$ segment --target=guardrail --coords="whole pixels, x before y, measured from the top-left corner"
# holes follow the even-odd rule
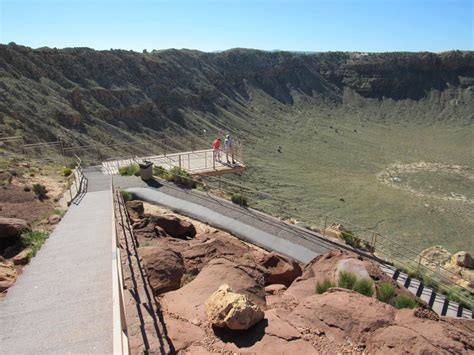
[[[84,185],[86,178],[83,172],[82,165],[82,160],[76,156],[76,161],[75,166],[71,174],[67,177],[67,181],[69,194],[69,199],[67,203],[69,205],[73,202],[76,197],[84,190]]]
[[[119,204],[124,203],[119,190],[115,190],[112,175],[111,180],[112,216],[112,291],[113,313],[113,354],[129,354],[130,352],[129,342],[127,330],[127,326],[123,292],[124,288],[123,272],[122,267],[120,246],[120,242],[118,239],[117,229],[116,209]]]
[[[119,159],[109,159],[102,162],[102,166],[105,172],[109,174],[118,174],[120,168],[133,164],[137,164],[141,161],[145,160],[153,162],[155,167],[162,167],[169,170],[174,167],[183,169],[192,174],[196,174],[200,172],[204,173],[210,170],[214,170],[237,167],[243,165],[243,150],[241,145],[235,147],[233,154],[236,164],[231,165],[225,163],[225,153],[221,151],[221,160],[215,159],[215,152],[211,149],[207,149],[195,151],[173,153],[165,155],[155,155],[123,157]],[[229,152],[229,159],[231,159],[231,155]]]

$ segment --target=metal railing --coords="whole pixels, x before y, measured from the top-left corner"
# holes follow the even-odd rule
[[[122,267],[120,242],[118,238],[117,227],[118,221],[116,217],[116,208],[120,208],[120,204],[123,203],[122,197],[119,190],[115,190],[113,182],[113,177],[111,177],[112,219],[112,292],[113,314],[113,354],[129,354],[130,352],[129,342],[127,328],[126,316],[123,291],[124,287],[123,271]]]
[[[85,187],[86,178],[83,172],[82,164],[82,160],[76,156],[76,160],[74,168],[69,176],[67,176],[67,183],[68,187],[69,195],[68,205],[70,205],[81,192],[83,192]]]
[[[207,149],[195,151],[181,152],[164,155],[153,155],[123,157],[119,159],[109,159],[102,162],[103,171],[109,174],[118,174],[121,167],[125,167],[132,164],[136,164],[144,160],[153,162],[155,167],[162,167],[169,170],[175,167],[185,170],[192,174],[205,173],[211,171],[234,168],[243,166],[242,150],[242,146],[240,145],[235,148],[233,152],[235,164],[227,164],[225,161],[225,153],[221,151],[221,159],[217,160],[213,149]],[[231,159],[231,153],[229,153],[229,159]]]

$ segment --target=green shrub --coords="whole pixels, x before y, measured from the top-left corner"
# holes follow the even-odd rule
[[[133,200],[133,197],[134,199],[133,193],[130,192],[125,190],[121,190],[121,194],[124,201],[125,202]]]
[[[231,195],[231,201],[236,204],[238,204],[241,206],[248,206],[247,202],[247,198],[238,193],[235,193]]]
[[[316,292],[317,294],[321,294],[327,291],[329,288],[336,287],[336,285],[329,280],[327,279],[326,278],[323,282],[319,283],[317,283],[316,288]]]
[[[339,274],[338,285],[339,287],[352,290],[357,280],[357,279],[356,275],[350,272],[345,271],[341,271]]]
[[[355,248],[360,249],[362,248],[362,243],[361,245],[362,240],[359,238],[355,236],[350,232],[342,232],[342,238],[345,242],[347,244]]]
[[[165,176],[165,179],[168,181],[173,182],[177,185],[184,188],[191,188],[191,189],[196,187],[196,183],[188,172],[178,167],[174,167],[168,171]]]
[[[58,208],[54,210],[54,214],[58,215],[62,217],[65,215],[66,211],[62,209]]]
[[[140,169],[138,165],[136,164],[130,164],[130,165],[119,167],[119,174],[122,176],[138,176],[140,173]]]
[[[355,291],[363,295],[370,297],[373,295],[373,282],[372,280],[367,278],[362,278],[364,279],[358,279],[355,284],[354,287],[354,291]]]
[[[66,177],[70,176],[72,173],[72,169],[68,167],[64,167],[63,170],[63,175]]]
[[[160,166],[155,166],[157,167],[153,167],[153,175],[157,176],[161,178],[166,178],[166,176],[168,172],[164,167]]]
[[[412,309],[417,307],[419,305],[418,304],[415,300],[408,296],[404,295],[399,295],[395,300],[394,305],[397,309],[408,308]]]
[[[27,247],[31,249],[31,257],[35,256],[37,252],[41,247],[46,239],[48,238],[48,234],[46,232],[40,231],[33,231],[22,234],[21,239],[22,244],[25,248]]]
[[[48,191],[46,187],[43,185],[38,183],[33,185],[33,191],[35,194],[39,199],[44,199],[46,196]]]
[[[378,287],[377,294],[377,298],[382,302],[389,303],[395,295],[395,287],[390,283],[383,283]]]

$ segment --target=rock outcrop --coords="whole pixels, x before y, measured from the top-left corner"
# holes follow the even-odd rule
[[[245,295],[233,292],[227,283],[219,287],[209,298],[206,302],[206,310],[207,318],[210,324],[217,327],[224,327],[233,330],[246,330],[248,329],[263,319],[264,313],[259,306],[252,303]]]
[[[181,285],[181,280],[185,271],[183,259],[181,254],[171,250],[164,249],[157,247],[143,247],[140,251],[143,260],[150,284],[155,294],[159,294],[165,292],[178,289]]]
[[[473,260],[471,256],[468,252],[464,251],[460,251],[452,255],[450,261],[452,265],[468,268],[472,268],[474,267]]]
[[[15,238],[20,238],[21,234],[27,232],[31,230],[30,226],[28,224],[25,220],[16,218],[10,218],[0,217],[0,239]]]
[[[276,253],[270,253],[265,255],[261,263],[262,266],[265,267],[268,272],[265,278],[265,285],[278,284],[282,284],[289,287],[294,280],[301,275],[302,272],[300,267],[297,262]]]

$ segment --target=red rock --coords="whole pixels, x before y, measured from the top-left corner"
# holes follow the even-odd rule
[[[267,293],[273,295],[282,293],[288,288],[284,285],[280,284],[273,284],[265,287],[266,294]]]
[[[144,206],[142,201],[136,200],[131,200],[133,201],[128,201],[127,200],[126,205],[130,218],[136,220],[142,218],[143,218],[144,210]]]
[[[181,279],[185,271],[183,259],[180,253],[167,249],[163,249],[159,247],[143,247],[139,249],[139,254],[142,256],[150,284],[155,294],[158,294],[179,288],[181,283]]]
[[[264,285],[264,271],[256,264],[244,258],[231,261],[223,258],[219,258],[209,262],[196,277],[196,278],[179,289],[175,291],[169,292],[163,295],[162,302],[167,311],[180,317],[190,321],[195,320],[202,323],[206,323],[207,319],[205,309],[205,303],[210,296],[224,283],[228,284],[235,292],[246,295],[254,304],[259,305],[262,309],[266,308]]]
[[[295,262],[284,256],[274,253],[268,253],[264,258],[261,264],[269,271],[265,279],[265,285],[276,284],[282,284],[288,287],[302,273],[300,266]]]
[[[173,237],[178,238],[194,238],[196,234],[196,230],[193,224],[189,222],[180,219],[176,217],[160,216],[149,216],[150,221],[164,229],[166,233]]]
[[[19,238],[23,233],[31,231],[31,228],[25,220],[16,218],[10,218],[0,217],[0,239],[7,238]]]
[[[364,341],[371,330],[372,330],[393,324],[395,316],[395,309],[391,306],[372,298],[367,297],[353,291],[337,288],[333,288],[320,295],[316,294],[306,298],[291,312],[288,319],[293,326],[300,327],[307,327],[319,329],[323,331],[335,341],[343,341],[348,337],[357,343]]]
[[[52,225],[59,223],[60,219],[61,221],[61,216],[57,215],[58,214],[54,214],[48,217],[48,223]]]

